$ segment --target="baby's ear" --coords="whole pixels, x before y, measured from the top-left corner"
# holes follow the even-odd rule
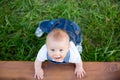
[[[71,48],[70,42],[68,44],[70,49],[70,46]]]

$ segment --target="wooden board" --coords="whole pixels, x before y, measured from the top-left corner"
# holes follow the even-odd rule
[[[44,80],[120,80],[120,62],[85,62],[83,63],[86,73],[87,73],[85,77],[81,79],[77,79],[74,73],[74,71],[75,65],[73,64],[54,64],[47,62],[46,61],[43,65],[45,75],[44,76]],[[34,62],[15,61],[0,61],[0,80],[36,80],[33,78],[34,72]]]

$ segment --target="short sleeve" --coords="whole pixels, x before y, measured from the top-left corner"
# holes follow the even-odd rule
[[[74,43],[71,41],[70,44],[70,57],[69,62],[72,63],[79,63],[81,61],[81,57],[78,50],[77,49]]]
[[[47,60],[47,50],[46,45],[43,45],[41,49],[39,51],[37,55],[37,59],[42,62],[46,60]]]

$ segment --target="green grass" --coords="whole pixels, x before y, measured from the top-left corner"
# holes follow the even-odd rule
[[[39,22],[43,20],[49,19],[64,18],[72,20],[76,22],[80,26],[82,30],[83,44],[83,48],[82,59],[85,61],[120,61],[120,1],[118,0],[0,0],[0,51],[0,60],[17,60],[30,61],[34,61],[36,57],[37,53],[41,46],[45,43],[46,35],[46,34],[42,37],[41,38],[37,38],[34,34],[35,30],[36,29]]]

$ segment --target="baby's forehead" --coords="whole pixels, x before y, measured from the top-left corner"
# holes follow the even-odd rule
[[[63,39],[61,40],[65,39],[69,40],[69,38],[68,34],[64,31],[60,29],[56,29],[52,31],[47,35],[47,38],[53,38],[55,40],[60,40]]]
[[[60,44],[58,43],[64,44],[62,43],[66,44],[64,43],[69,43],[69,39],[64,37],[62,38],[63,37],[59,38],[49,37],[46,41],[51,43],[51,41],[54,46],[54,43]]]
[[[62,48],[60,47],[64,48],[69,46],[70,42],[71,41],[65,40],[57,40],[49,39],[46,44],[48,45],[46,46],[56,47],[54,48],[58,47],[57,48],[59,47]]]

